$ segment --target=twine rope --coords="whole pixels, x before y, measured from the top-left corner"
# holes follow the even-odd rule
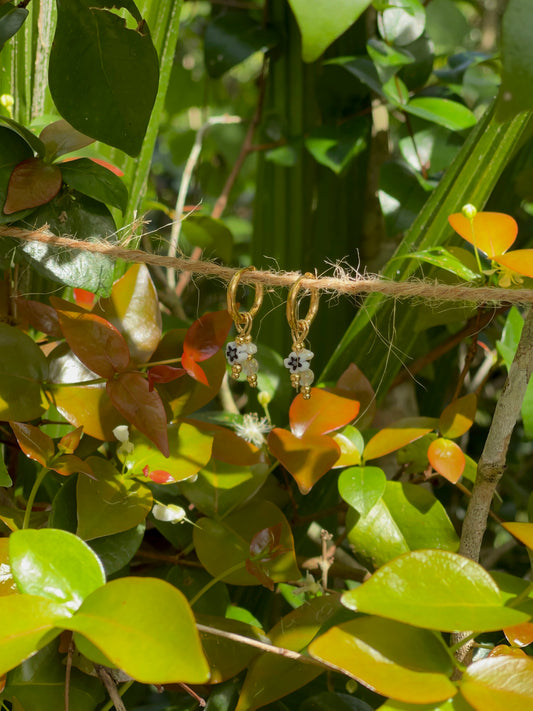
[[[414,279],[402,282],[397,282],[371,275],[359,275],[325,276],[314,279],[301,279],[302,288],[354,296],[364,294],[378,293],[397,298],[418,298],[436,301],[462,301],[479,304],[533,304],[533,289],[508,289],[496,287],[478,287],[466,284],[450,285]],[[53,246],[90,252],[104,255],[112,259],[120,259],[126,262],[165,267],[202,276],[215,277],[228,283],[238,270],[212,262],[151,254],[142,250],[132,250],[105,242],[91,242],[55,235],[45,228],[30,230],[8,226],[0,226],[0,236],[12,237],[23,241],[44,243]],[[253,285],[259,283],[266,286],[289,288],[302,275],[298,272],[287,272],[268,270],[244,271],[240,282]]]

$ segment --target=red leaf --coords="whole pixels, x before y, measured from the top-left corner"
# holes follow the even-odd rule
[[[94,304],[95,300],[95,294],[87,290],[79,288],[74,288],[73,291],[75,302],[79,305],[85,307],[83,308],[91,309]]]
[[[290,432],[277,428],[272,430],[268,438],[268,445],[271,452],[295,479],[302,494],[307,494],[316,482],[334,466],[340,455],[340,448],[332,438],[325,435],[315,435],[306,433],[301,437],[297,437]]]
[[[148,382],[150,391],[152,391],[156,383],[166,383],[171,382],[183,376],[187,371],[182,368],[178,368],[166,365],[157,365],[159,366],[154,366],[147,371]]]
[[[204,371],[197,363],[192,356],[184,351],[182,357],[182,364],[189,376],[195,380],[209,387],[209,383],[206,375]]]
[[[37,330],[42,332],[54,338],[62,338],[62,334],[56,310],[46,304],[36,301],[17,297],[15,300],[16,305],[17,317],[23,324],[28,324]]]
[[[11,427],[23,452],[31,459],[36,461],[42,465],[47,466],[49,461],[54,455],[55,449],[54,444],[52,439],[38,428],[32,425],[26,423],[10,422]]]
[[[262,560],[271,560],[286,551],[280,548],[279,544],[281,535],[282,526],[281,522],[274,526],[265,528],[256,533],[253,537],[249,547],[251,557]]]
[[[47,164],[40,158],[32,157],[21,162],[15,167],[10,177],[5,204],[3,209],[5,214],[11,214],[21,210],[33,208],[50,202],[58,193],[62,184],[62,175],[60,169],[55,165]]]
[[[342,397],[318,388],[312,388],[310,399],[305,400],[301,394],[294,398],[289,411],[290,427],[294,436],[299,437],[305,435],[322,435],[340,428],[352,422],[359,413],[360,403],[354,400]]]
[[[232,319],[229,313],[225,310],[205,314],[191,325],[187,332],[183,346],[183,355],[189,358],[196,362],[201,362],[207,359],[216,353],[224,344],[226,340],[232,324]]]
[[[66,310],[61,301],[51,297],[51,301],[57,311],[61,328],[70,347],[76,356],[89,368],[95,373],[110,380],[118,372],[125,370],[128,366],[130,359],[128,346],[124,338],[112,324],[95,314],[83,311]]]
[[[274,584],[273,580],[269,577],[263,568],[255,562],[254,562],[246,558],[245,564],[246,570],[252,575],[258,579],[260,583],[272,591],[274,590]]]
[[[157,391],[150,391],[148,382],[140,372],[120,373],[115,379],[108,381],[107,386],[107,392],[113,404],[120,414],[150,439],[167,458],[169,455],[169,449],[167,429],[167,420],[164,405]]]

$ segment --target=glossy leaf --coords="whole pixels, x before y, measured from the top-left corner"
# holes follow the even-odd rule
[[[28,421],[40,417],[44,410],[41,394],[41,384],[48,378],[48,365],[45,357],[40,349],[31,338],[17,328],[4,324],[0,324],[0,346],[2,350],[2,357],[0,361],[0,420]]]
[[[506,637],[510,644],[517,647],[527,646],[533,642],[533,623],[529,622],[526,622],[521,624],[508,627],[503,630]]]
[[[65,183],[82,193],[113,207],[117,208],[124,212],[127,206],[128,194],[127,188],[121,179],[110,170],[87,158],[80,158],[73,161],[66,162],[61,164],[61,172]]]
[[[294,398],[289,411],[289,417],[292,434],[301,438],[304,434],[311,435],[323,435],[347,425],[357,417],[360,407],[359,402],[352,399],[341,397],[322,389],[311,388],[311,397],[306,401],[301,394]]]
[[[127,456],[127,467],[130,474],[148,476],[150,471],[159,470],[167,472],[169,476],[169,483],[186,479],[195,475],[208,463],[211,457],[212,437],[191,423],[187,422],[175,422],[167,426],[169,446],[169,456],[165,457],[162,453],[154,449],[148,438],[136,432],[131,433],[130,440],[134,445],[134,451]]]
[[[0,638],[0,675],[12,669],[36,651],[44,646],[60,633],[60,629],[71,614],[65,606],[60,605],[47,598],[31,595],[11,595],[0,597],[0,614],[2,621],[2,634]]]
[[[502,79],[497,105],[497,115],[500,120],[505,121],[513,117],[520,112],[530,110],[533,106],[530,93],[527,89],[533,77],[533,49],[530,32],[531,14],[531,6],[528,0],[510,0],[506,4],[501,25]]]
[[[533,523],[519,522],[507,522],[500,524],[516,538],[527,546],[528,548],[533,549]]]
[[[46,147],[47,156],[54,159],[64,154],[78,150],[87,146],[95,141],[75,129],[63,119],[59,119],[45,127],[40,133],[39,138]]]
[[[153,505],[152,495],[148,488],[137,481],[122,477],[111,463],[99,457],[89,457],[87,462],[98,479],[94,480],[83,476],[78,477],[77,486],[78,536],[85,540],[111,535],[128,530],[144,522]]]
[[[126,577],[112,581],[89,596],[69,623],[68,627],[84,636],[93,644],[114,664],[138,681],[145,683],[203,683],[209,679],[209,669],[202,650],[193,615],[185,598],[178,590],[165,581],[153,578]]]
[[[129,422],[135,426],[155,444],[165,457],[169,457],[169,446],[167,430],[167,417],[163,403],[158,393],[150,388],[148,381],[141,373],[133,372],[119,374],[115,379],[107,382],[106,388],[110,399],[114,406]]]
[[[212,576],[221,576],[224,582],[236,585],[257,585],[259,580],[245,570],[245,562],[250,556],[249,548],[251,540],[260,530],[282,523],[282,530],[280,543],[287,552],[264,564],[265,571],[274,582],[299,579],[300,575],[296,563],[292,531],[284,515],[278,507],[266,500],[258,500],[248,504],[219,521],[208,518],[202,518],[197,521],[193,534],[196,551],[201,563]],[[227,570],[242,565],[240,569],[225,575]]]
[[[419,0],[388,0],[384,9],[378,16],[378,27],[381,35],[385,41],[400,46],[409,45],[423,33],[425,26],[425,12],[424,7]]]
[[[153,390],[154,386],[159,383],[169,383],[185,375],[187,371],[182,368],[178,368],[167,365],[159,365],[151,368],[146,372],[150,390]]]
[[[93,372],[107,379],[112,378],[117,371],[125,370],[129,364],[130,356],[127,344],[120,332],[107,320],[95,314],[84,311],[67,310],[66,306],[52,296],[51,301],[57,311],[61,328],[68,343],[75,355]]]
[[[29,14],[27,9],[20,7],[15,7],[12,5],[3,5],[0,9],[0,52],[4,45],[21,27]]]
[[[382,429],[368,441],[364,451],[364,459],[366,461],[380,457],[395,451],[416,440],[428,433],[437,427],[437,422],[436,418],[422,417],[403,418],[389,426]]]
[[[132,559],[137,552],[144,538],[145,527],[144,522],[128,530],[91,540],[89,544],[98,557],[103,566],[107,576],[111,576],[124,568]]]
[[[62,338],[62,333],[59,324],[57,313],[51,306],[40,302],[24,298],[15,299],[17,312],[17,316],[24,325],[28,324],[37,330],[42,332],[55,338]]]
[[[436,97],[424,97],[411,99],[404,108],[406,112],[428,121],[442,126],[451,131],[461,131],[470,128],[476,124],[477,120],[473,112],[462,104],[448,99]]]
[[[61,171],[57,166],[46,163],[40,158],[28,158],[17,165],[11,174],[6,199],[3,210],[5,214],[12,214],[30,208],[34,208],[47,203],[55,197],[61,188],[62,180]]]
[[[56,457],[50,464],[50,468],[57,472],[63,476],[69,476],[75,473],[85,474],[91,478],[94,478],[92,468],[84,461],[75,455],[71,454],[64,454]]]
[[[160,341],[162,330],[160,309],[156,290],[147,267],[143,264],[136,264],[130,267],[124,276],[114,282],[110,298],[100,300],[99,313],[117,328],[127,342],[133,363],[139,364],[147,362],[154,352]]]
[[[125,20],[110,10],[102,0],[74,0],[58,3],[57,26],[50,54],[49,85],[53,100],[59,112],[71,125],[96,139],[120,149],[133,156],[139,153],[156,96],[158,83],[158,58],[147,27],[133,2],[126,0],[114,3],[116,8],[125,8],[138,23],[137,29],[128,29]]]
[[[460,478],[464,470],[466,461],[464,453],[456,443],[450,440],[443,438],[438,438],[429,445],[427,454],[429,462],[434,470],[451,482],[455,484]]]
[[[361,460],[362,452],[364,448],[364,439],[360,432],[354,426],[348,425],[347,426],[332,434],[332,439],[336,442],[340,449],[341,454],[339,459],[335,462],[335,468],[342,468],[361,464]]]
[[[340,474],[338,482],[339,492],[344,501],[362,516],[366,516],[377,503],[384,494],[387,482],[385,474],[382,469],[375,467],[352,467],[345,470]]]
[[[304,433],[298,437],[284,429],[276,428],[270,432],[268,439],[268,446],[270,451],[281,463],[294,478],[302,494],[307,494],[321,477],[330,471],[340,457],[341,451],[339,446],[331,437],[324,435]]]
[[[227,71],[240,63],[256,52],[263,51],[272,47],[277,42],[277,33],[245,13],[230,10],[215,17],[207,26],[204,38],[204,53],[206,70],[211,78],[219,78]],[[184,229],[188,221],[183,223]]]
[[[17,593],[18,592],[16,584],[12,574],[9,562],[9,538],[0,538],[0,597]]]
[[[375,568],[403,553],[413,550],[428,548],[456,551],[459,545],[459,540],[454,528],[444,508],[431,492],[413,484],[394,482],[387,482],[382,496],[366,515],[362,515],[356,510],[349,509],[346,524],[349,540],[353,545],[358,557],[370,568]],[[360,506],[369,505],[376,497],[376,485],[382,485],[381,474],[371,477],[360,478],[363,489],[359,496],[365,502]]]
[[[259,449],[253,444],[244,439],[235,432],[225,427],[202,421],[189,419],[188,421],[200,430],[208,433],[213,436],[213,445],[212,454],[213,458],[222,462],[239,466],[246,466],[257,464],[263,460],[263,455]]]
[[[467,281],[473,281],[479,278],[479,274],[466,266],[463,261],[451,252],[443,247],[433,247],[426,250],[411,253],[407,255],[402,255],[401,259],[416,259],[428,263],[452,273]]]
[[[503,708],[513,711],[524,711],[533,705],[533,660],[527,657],[519,658],[502,656],[478,660],[468,667],[464,674],[460,688],[463,695],[476,711],[499,711]]]
[[[45,467],[48,462],[53,456],[55,451],[55,447],[52,439],[38,428],[32,425],[24,423],[11,422],[10,425],[21,449],[28,457],[36,461]]]
[[[195,365],[208,359],[221,349],[227,338],[232,324],[231,314],[225,311],[211,312],[206,314],[194,322],[187,331],[183,345],[182,366],[186,369],[190,376],[207,386],[208,381],[202,369],[198,369]]]
[[[320,668],[271,654],[261,654],[251,664],[243,684],[236,711],[252,711],[286,695],[310,682],[323,672]],[[272,644],[295,651],[303,651],[320,629],[338,610],[338,602],[336,598],[323,596],[312,600],[285,616],[269,631],[268,636]]]
[[[333,627],[310,644],[309,652],[312,656],[326,662],[333,664],[341,670],[378,693],[405,702],[426,703],[446,700],[457,693],[456,687],[449,679],[452,669],[451,660],[442,645],[432,633],[378,617],[367,616]]]
[[[512,217],[504,213],[488,212],[478,212],[471,222],[461,212],[449,216],[448,220],[453,229],[464,239],[491,258],[505,253],[515,242],[518,230],[518,225]]]
[[[95,374],[83,365],[79,359],[69,349],[67,344],[63,343],[55,349],[49,357],[50,373],[50,382],[48,386],[53,401],[60,413],[74,426],[83,426],[85,434],[101,440],[114,441],[113,429],[117,426],[127,422],[112,405],[106,391],[105,383],[83,386],[61,386],[66,383],[77,383],[94,380]],[[54,383],[59,383],[54,388]]]
[[[457,399],[448,405],[442,413],[439,419],[439,430],[442,436],[450,439],[454,439],[460,437],[468,431],[473,424],[477,408],[477,397],[473,392]]]
[[[378,615],[424,628],[447,631],[487,631],[496,630],[528,620],[529,616],[517,610],[504,606],[498,586],[487,572],[478,564],[462,556],[447,551],[431,550],[419,550],[402,555],[379,568],[370,579],[357,588],[342,595],[342,602],[351,609]]]
[[[333,14],[328,0],[288,0],[296,18],[302,37],[302,57],[305,62],[312,62],[318,59],[327,47],[350,27],[371,3],[371,0],[342,0],[336,4],[336,10]]]
[[[55,529],[33,530],[29,529],[13,532],[10,537],[9,550],[11,569],[19,590],[30,595],[38,595],[59,603],[73,612],[78,609],[87,596],[105,583],[105,576],[101,563],[91,549],[85,543],[72,533]]]

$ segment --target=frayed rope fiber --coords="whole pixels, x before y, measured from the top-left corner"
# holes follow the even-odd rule
[[[333,293],[352,295],[378,293],[397,298],[419,298],[437,301],[461,301],[479,304],[533,304],[533,289],[507,289],[496,287],[477,287],[470,285],[450,285],[413,279],[402,282],[394,282],[375,276],[343,276],[341,277],[320,277],[316,279],[304,279],[301,283],[302,288],[316,289]],[[30,230],[8,226],[0,226],[0,236],[11,237],[26,241],[36,241],[54,246],[91,252],[132,263],[142,263],[200,275],[216,277],[228,283],[237,270],[217,264],[213,262],[157,255],[140,250],[131,250],[105,242],[94,242],[80,241],[72,238],[56,236],[45,228]],[[301,274],[296,272],[257,271],[243,272],[241,282],[252,284],[260,283],[273,287],[290,287]]]

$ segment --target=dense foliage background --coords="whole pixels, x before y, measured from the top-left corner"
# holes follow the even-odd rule
[[[294,347],[286,317],[287,290],[268,287],[251,329],[259,366],[257,389],[230,378],[224,345],[236,339],[226,301],[227,280],[106,255],[106,245],[230,266],[348,276],[375,272],[396,283],[411,279],[516,289],[531,288],[533,11],[528,0],[339,0],[241,0],[89,0],[0,0],[0,444],[0,699],[2,711],[210,710],[334,711],[492,711],[533,707],[530,551],[533,546],[530,461],[533,430],[533,337],[532,312],[519,301],[448,302],[323,294],[307,339],[316,380],[309,400],[295,393],[283,361]],[[258,288],[246,271],[236,292],[243,312],[251,306]],[[51,242],[54,235],[97,244],[99,251],[71,249]],[[310,304],[302,288],[300,317]]]

